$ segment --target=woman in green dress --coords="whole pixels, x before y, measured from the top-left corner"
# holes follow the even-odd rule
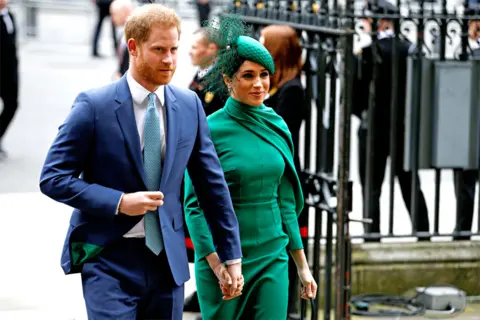
[[[223,169],[239,224],[243,256],[242,267],[244,282],[243,292],[230,295],[218,282],[223,279],[218,270],[225,268],[219,259],[207,223],[199,206],[192,182],[187,174],[185,181],[185,212],[187,225],[195,248],[195,275],[201,312],[203,320],[231,320],[236,319],[283,320],[287,318],[288,291],[288,252],[293,256],[302,285],[302,299],[313,299],[316,295],[317,285],[311,274],[304,252],[297,219],[303,207],[303,195],[293,161],[293,147],[291,135],[285,122],[271,109],[262,104],[266,94],[269,90],[270,74],[274,73],[274,61],[264,46],[254,39],[243,35],[245,30],[240,20],[226,18],[214,24],[212,35],[221,36],[215,40],[222,47],[217,58],[215,68],[223,74],[224,83],[230,95],[224,107],[207,118],[211,136]]]

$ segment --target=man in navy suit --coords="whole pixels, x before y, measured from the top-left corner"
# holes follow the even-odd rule
[[[131,58],[129,72],[119,80],[102,88],[95,89],[79,94],[68,117],[62,125],[49,151],[41,174],[40,187],[45,195],[74,208],[64,246],[61,262],[65,274],[81,272],[84,297],[89,319],[182,319],[184,292],[183,284],[190,278],[184,237],[181,184],[186,168],[192,178],[196,192],[206,215],[217,249],[211,266],[220,281],[229,288],[226,299],[240,295],[243,284],[241,272],[241,248],[237,221],[222,170],[211,139],[202,105],[195,93],[168,85],[176,68],[177,50],[180,33],[180,19],[175,12],[159,4],[150,4],[135,9],[124,28]]]

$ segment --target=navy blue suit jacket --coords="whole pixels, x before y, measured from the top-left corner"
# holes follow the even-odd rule
[[[41,191],[51,198],[74,208],[67,234],[61,260],[62,268],[66,274],[79,272],[84,262],[121,237],[140,221],[141,216],[133,217],[121,214],[116,215],[117,206],[122,194],[147,190],[141,153],[141,147],[133,109],[133,103],[125,75],[119,80],[104,87],[79,94],[70,113],[62,125],[48,153],[41,173],[40,184]],[[181,197],[181,184],[186,168],[193,181],[196,192],[209,224],[220,258],[224,261],[242,257],[238,227],[228,189],[210,134],[201,102],[192,91],[168,85],[164,87],[167,119],[166,150],[160,188],[164,195],[164,205],[158,209],[166,253],[175,282],[179,285],[189,279],[189,273],[183,226],[183,201]],[[73,254],[80,246],[85,255]]]

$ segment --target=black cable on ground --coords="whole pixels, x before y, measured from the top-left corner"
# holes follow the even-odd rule
[[[407,317],[424,315],[425,311],[424,305],[410,298],[379,293],[369,294],[355,296],[350,300],[351,308],[351,314],[359,316],[380,317]],[[369,309],[372,306],[384,306],[390,308],[396,308],[394,309],[382,309],[373,311]]]

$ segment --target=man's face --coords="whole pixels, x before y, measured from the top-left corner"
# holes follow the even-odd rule
[[[8,5],[8,0],[0,0],[0,10],[6,8]]]
[[[471,21],[469,25],[469,35],[471,39],[476,40],[480,38],[480,21],[476,20],[478,21]]]
[[[209,64],[212,58],[213,54],[210,49],[208,45],[201,34],[196,34],[189,54],[191,58],[192,65],[197,66],[201,66],[201,67],[205,66]]]
[[[133,9],[133,5],[129,4],[123,4],[116,7],[111,7],[110,11],[112,20],[116,27],[117,26],[124,26]]]
[[[176,69],[177,53],[179,38],[177,27],[170,27],[166,28],[160,25],[153,25],[149,37],[147,41],[137,46],[134,57],[135,61],[135,66],[140,76],[144,81],[153,86],[158,86],[165,85],[169,83]]]

